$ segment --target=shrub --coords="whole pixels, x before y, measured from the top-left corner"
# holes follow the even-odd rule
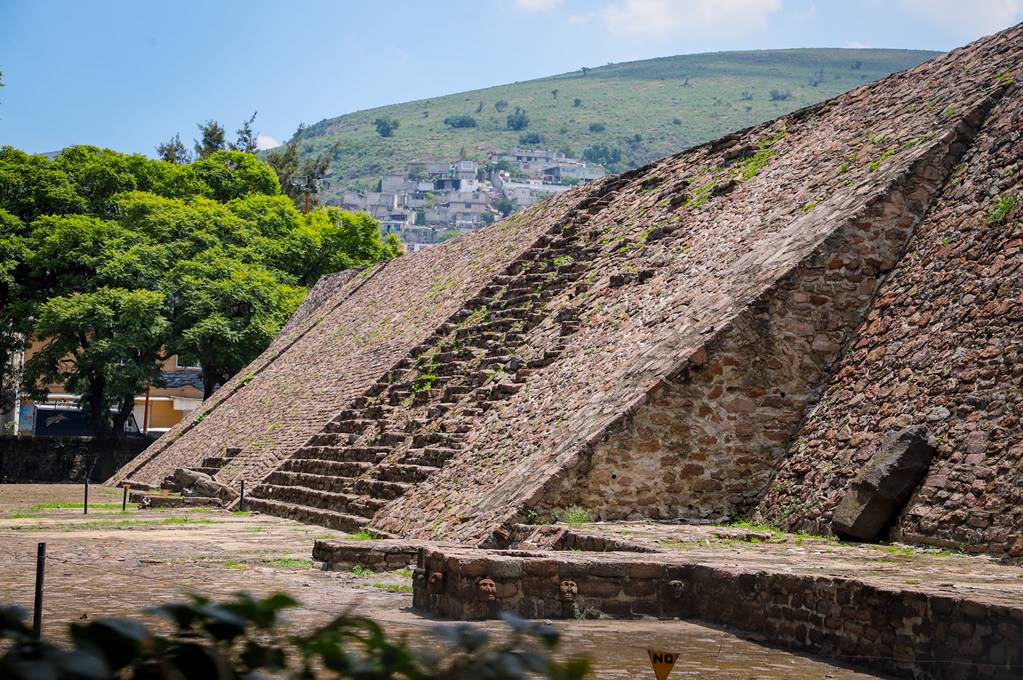
[[[792,98],[792,94],[788,91],[781,91],[776,89],[772,89],[769,93],[770,101],[785,101]]]
[[[986,218],[988,225],[995,226],[1004,223],[1008,216],[1017,205],[1017,197],[1010,195],[1001,195],[995,205],[987,214]]]
[[[589,124],[589,131],[592,133],[602,133],[605,129],[605,124],[598,122],[594,122]]]
[[[582,154],[583,160],[592,163],[606,165],[610,165],[615,164],[621,161],[621,150],[617,147],[611,147],[603,143],[591,145],[585,149]]]
[[[515,111],[507,116],[506,121],[507,127],[508,129],[518,131],[527,128],[529,124],[529,119],[524,109],[516,107]]]
[[[532,132],[521,135],[519,139],[520,144],[527,145],[534,145],[543,143],[545,139],[542,134],[536,132]]]
[[[561,511],[560,518],[562,522],[572,527],[578,527],[592,521],[591,515],[586,509],[579,506],[570,506]]]
[[[286,594],[276,594],[260,599],[238,592],[232,601],[218,603],[194,594],[188,602],[163,605],[147,612],[169,621],[174,631],[168,635],[156,634],[136,619],[104,618],[70,625],[71,648],[35,638],[24,621],[25,612],[18,607],[0,606],[0,675],[11,680],[29,680],[34,678],[165,680],[181,678],[220,678],[224,680],[247,678],[405,678],[423,680],[490,678],[497,680],[522,680],[535,677],[575,680],[588,674],[589,662],[578,657],[560,661],[552,657],[559,644],[559,633],[549,625],[529,622],[507,613],[501,615],[512,631],[497,641],[486,631],[466,623],[435,629],[444,647],[432,652],[411,649],[404,636],[394,640],[373,619],[344,613],[307,635],[285,635],[278,629],[282,610],[298,606],[298,602]]]
[[[477,127],[477,121],[472,115],[459,115],[457,116],[450,116],[444,119],[443,123],[453,128],[473,128]]]
[[[581,107],[582,101],[580,98],[574,98],[573,101],[572,106],[575,108]]]
[[[375,129],[381,137],[391,137],[401,124],[397,119],[389,118],[377,118],[374,122]]]
[[[508,102],[504,100],[499,100],[495,102],[494,107],[498,112],[504,112],[508,106]]]

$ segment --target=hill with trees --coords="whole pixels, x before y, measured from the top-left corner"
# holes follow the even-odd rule
[[[319,194],[324,199],[337,198],[345,188],[373,189],[381,174],[415,159],[483,158],[488,151],[518,146],[546,147],[609,166],[610,171],[622,171],[733,131],[763,122],[920,63],[938,54],[924,51],[868,49],[792,49],[686,55],[608,65],[550,77],[371,109],[328,119],[300,129],[295,140],[302,160],[327,156],[331,159],[330,186]]]

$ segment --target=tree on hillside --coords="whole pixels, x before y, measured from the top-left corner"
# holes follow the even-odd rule
[[[213,153],[226,149],[226,137],[224,128],[216,120],[209,120],[204,123],[197,124],[201,134],[201,139],[194,141],[194,146],[196,157],[201,159],[207,157]]]
[[[507,116],[506,121],[508,129],[517,131],[522,130],[528,127],[530,121],[524,109],[516,107],[515,111]]]
[[[472,115],[458,115],[456,116],[449,116],[444,119],[444,124],[452,128],[473,128],[477,127],[477,121]]]
[[[495,110],[500,113],[504,112],[508,106],[508,102],[502,99],[503,100],[497,100],[494,105]]]
[[[400,126],[400,122],[396,119],[392,118],[377,118],[374,123],[376,130],[381,137],[391,137]]]
[[[192,162],[192,156],[181,140],[179,133],[166,142],[161,144],[156,147],[157,154],[160,159],[177,164],[187,164]]]
[[[258,147],[257,142],[257,134],[252,127],[258,112],[254,112],[251,117],[245,120],[240,128],[236,131],[237,137],[235,142],[229,145],[231,150],[249,153],[255,153]]]
[[[304,161],[300,161],[299,144],[306,127],[300,123],[294,134],[288,142],[267,152],[266,157],[267,164],[274,169],[277,174],[282,191],[294,201],[296,206],[303,207],[306,188],[314,192],[319,183],[328,174],[332,160],[340,147],[340,142],[336,142],[324,152]],[[315,207],[318,203],[314,195],[312,203]],[[301,179],[302,185],[298,186],[295,182]]]
[[[552,97],[556,100],[558,95],[559,89],[556,88],[551,90]]]

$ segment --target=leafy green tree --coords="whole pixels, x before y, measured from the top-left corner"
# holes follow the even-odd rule
[[[529,124],[529,118],[526,114],[525,110],[519,107],[516,107],[515,111],[507,116],[506,123],[508,129],[518,131],[525,129]]]
[[[452,128],[473,128],[477,127],[477,121],[472,115],[458,115],[456,116],[449,116],[444,119],[444,124]]]
[[[156,147],[156,151],[159,158],[166,161],[177,164],[189,164],[192,160],[192,156],[181,140],[179,132],[174,137]]]
[[[203,159],[216,152],[226,149],[226,134],[222,125],[216,121],[211,119],[197,125],[200,132],[200,139],[194,141],[195,154],[197,158]]]
[[[282,192],[291,197],[296,206],[304,207],[306,192],[312,193],[329,172],[332,159],[340,147],[340,142],[336,143],[324,152],[303,162],[299,158],[299,145],[306,125],[300,124],[291,139],[285,144],[271,150],[266,155],[266,162],[276,172]],[[313,207],[317,207],[318,203],[314,195]]]
[[[25,364],[25,379],[35,386],[62,382],[70,392],[80,395],[80,404],[87,413],[97,440],[116,442],[123,434],[124,426],[134,407],[134,397],[145,390],[147,383],[158,376],[164,354],[163,347],[170,325],[165,315],[165,296],[160,291],[132,290],[102,286],[92,292],[74,293],[50,298],[40,305],[34,332],[47,341],[42,350],[33,355]],[[106,477],[113,473],[112,456],[108,455],[100,458],[100,473]],[[45,400],[45,390],[36,388],[33,396]]]
[[[246,153],[255,153],[258,147],[257,142],[257,134],[254,130],[253,125],[258,112],[254,112],[251,117],[245,120],[242,125],[236,132],[237,136],[235,142],[229,145],[232,151],[238,151]]]
[[[395,131],[400,127],[400,123],[397,119],[391,118],[377,118],[374,122],[375,129],[381,137],[392,137]]]
[[[170,273],[168,286],[172,297],[176,302],[173,315],[173,339],[167,350],[203,367],[204,398],[208,398],[217,386],[239,371],[268,346],[277,332],[302,301],[306,288],[282,283],[269,272],[257,265],[244,263],[224,255],[205,251],[200,258],[179,263]]]
[[[326,272],[366,265],[401,254],[401,244],[393,237],[381,240],[377,222],[367,215],[354,215],[332,208],[301,215],[290,197],[283,195],[275,171],[249,152],[221,150],[186,165],[86,146],[68,148],[54,160],[0,147],[0,367],[27,337],[42,341],[43,349],[32,356],[21,378],[22,390],[43,399],[49,384],[59,383],[78,395],[99,439],[118,440],[138,394],[150,383],[159,385],[161,361],[172,352],[201,363],[206,373],[206,394],[259,354],[302,300],[308,287]],[[0,376],[0,400],[15,381],[9,371]],[[99,462],[109,472],[110,457]]]

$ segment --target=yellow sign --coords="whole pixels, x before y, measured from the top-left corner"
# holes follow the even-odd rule
[[[674,653],[657,651],[648,648],[648,652],[655,675],[656,680],[666,680],[678,658],[678,655]]]

